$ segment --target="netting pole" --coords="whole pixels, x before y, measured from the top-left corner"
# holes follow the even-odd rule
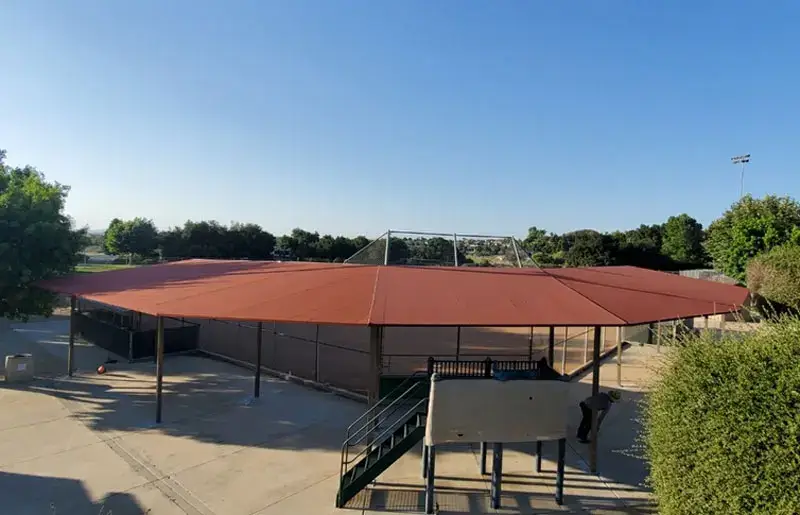
[[[600,366],[601,340],[602,334],[602,327],[595,325],[594,334],[592,364],[592,389],[591,391],[593,396],[599,394]],[[598,426],[598,411],[596,407],[592,409],[591,424],[591,439],[589,447],[589,458],[590,470],[593,474],[597,472]]]
[[[262,322],[258,322],[257,326],[256,349],[255,377],[254,390],[254,397],[259,399],[260,395],[261,372],[262,356]]]
[[[390,251],[391,235],[391,231],[387,231],[386,236],[386,243],[384,259],[384,265],[389,265]]]
[[[459,265],[458,259],[457,238],[457,234],[453,233],[454,254],[454,262],[456,267],[460,266]]]
[[[511,239],[513,248],[517,262],[519,268],[522,268],[521,259],[519,254],[519,250],[517,247],[516,240],[512,235]]]
[[[568,331],[568,327],[565,327],[564,340],[562,348],[561,371],[562,375],[565,374],[566,366],[567,349]]]
[[[315,367],[314,378],[315,382],[320,382],[320,358],[319,360],[320,355],[319,336],[319,324],[316,324],[315,333]]]

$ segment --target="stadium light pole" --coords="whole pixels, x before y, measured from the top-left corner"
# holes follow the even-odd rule
[[[750,154],[743,155],[737,156],[731,158],[732,164],[741,164],[740,183],[740,200],[743,196],[744,192],[744,176],[745,168],[746,164],[750,162]]]

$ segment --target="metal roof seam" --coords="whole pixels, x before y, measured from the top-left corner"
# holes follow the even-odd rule
[[[559,278],[543,269],[541,269],[543,273],[554,279],[565,287],[574,292],[617,319],[623,323],[620,325],[627,325],[630,323],[609,309],[603,306],[597,302],[590,298],[568,285],[563,281]]]
[[[622,290],[631,292],[651,294],[685,300],[702,300],[704,299],[699,299],[686,295],[682,295],[665,291],[654,291],[645,289],[635,288],[628,286],[615,285],[613,288],[618,290]],[[576,282],[580,282],[592,285],[608,286],[582,278],[576,277],[571,277],[567,279]],[[560,281],[564,286],[573,290],[580,294],[579,292]],[[607,309],[605,310],[613,315],[615,314],[611,311]],[[581,294],[583,296],[588,299],[586,296]]]

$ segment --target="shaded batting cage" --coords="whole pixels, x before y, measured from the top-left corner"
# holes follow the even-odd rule
[[[195,351],[231,360],[254,369],[254,396],[259,396],[262,369],[365,395],[370,405],[404,378],[427,368],[428,360],[485,360],[517,361],[546,359],[555,370],[566,375],[591,367],[593,393],[599,391],[599,364],[604,354],[616,351],[620,357],[624,341],[648,342],[662,322],[727,313],[741,309],[750,294],[743,288],[630,267],[564,269],[409,266],[197,260],[174,263],[65,277],[42,283],[41,287],[72,297],[67,373],[73,374],[74,339],[87,314],[79,307],[84,303],[111,307],[120,312],[110,317],[137,322],[133,330],[153,335],[155,341],[156,421],[161,423],[165,355],[176,331],[196,336]],[[124,349],[117,331],[112,343],[99,331],[94,344]]]

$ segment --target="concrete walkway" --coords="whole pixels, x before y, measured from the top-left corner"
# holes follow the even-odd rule
[[[165,368],[164,424],[153,425],[155,405],[154,366],[150,363],[109,365],[106,375],[97,375],[93,370],[109,356],[105,351],[83,344],[76,350],[77,375],[65,378],[65,320],[56,320],[14,326],[0,333],[0,353],[33,352],[39,379],[27,385],[3,385],[0,391],[0,512],[18,515],[88,514],[139,515],[236,515],[360,513],[414,513],[423,509],[419,448],[405,456],[343,510],[333,508],[338,479],[341,441],[346,427],[365,409],[362,404],[273,378],[263,377],[260,400],[250,399],[254,380],[249,372],[229,364],[198,357],[167,357]],[[631,456],[637,398],[649,371],[641,364],[650,359],[647,348],[633,348],[625,354],[624,402],[608,416],[601,434],[600,477],[586,473],[584,445],[569,441],[564,507],[553,502],[555,444],[545,445],[544,473],[534,474],[530,446],[519,446],[505,451],[505,486],[501,513],[646,513],[647,494],[641,483],[645,472],[641,461]],[[477,449],[454,447],[437,455],[437,499],[441,513],[494,513],[488,507],[488,479],[479,475]],[[589,391],[587,382],[574,383],[575,405]],[[603,383],[616,383],[614,364],[603,366]]]

